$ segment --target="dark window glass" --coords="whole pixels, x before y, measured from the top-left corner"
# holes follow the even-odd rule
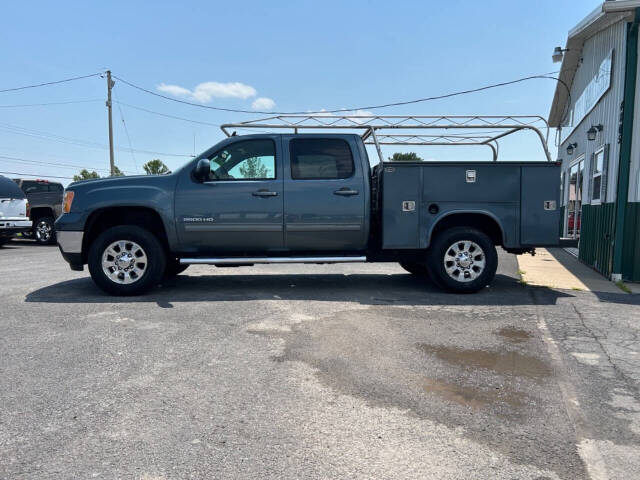
[[[25,198],[25,194],[23,192],[14,181],[6,177],[0,176],[0,198],[23,199]]]
[[[291,172],[292,179],[341,179],[351,177],[354,172],[354,164],[350,148],[346,141],[338,139],[294,139],[290,142]]]
[[[48,183],[33,181],[24,181],[22,184],[22,190],[27,194],[49,192]]]
[[[210,159],[210,180],[251,180],[276,179],[275,150],[275,144],[271,139],[265,140],[251,140],[234,143],[215,153]]]
[[[50,183],[49,186],[49,191],[52,192],[62,192],[63,190],[63,188],[61,184],[55,183]]]

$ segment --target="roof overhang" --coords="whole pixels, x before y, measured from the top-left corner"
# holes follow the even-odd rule
[[[640,0],[617,0],[605,2],[594,10],[573,28],[569,31],[559,77],[561,81],[557,83],[548,122],[550,127],[558,127],[562,123],[567,108],[568,94],[565,83],[570,89],[582,54],[582,49],[585,41],[597,33],[620,21],[632,18],[634,10],[640,7]]]

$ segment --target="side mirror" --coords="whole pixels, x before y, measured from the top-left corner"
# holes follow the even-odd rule
[[[208,159],[200,159],[196,165],[194,172],[194,176],[198,181],[203,182],[209,179],[210,173],[210,163]]]

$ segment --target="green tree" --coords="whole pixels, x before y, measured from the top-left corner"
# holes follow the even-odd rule
[[[115,177],[124,176],[124,174],[118,167],[114,165],[114,173],[113,175],[109,175]]]
[[[74,175],[73,178],[74,181],[78,181],[90,179],[100,178],[99,174],[95,171],[90,172],[86,169],[82,169],[79,173],[78,175]]]
[[[240,173],[242,174],[243,178],[267,178],[268,174],[268,168],[261,162],[260,158],[256,157],[252,157],[247,159],[240,164],[239,169]]]
[[[389,157],[389,161],[404,162],[420,162],[424,160],[414,152],[405,153],[401,153],[397,152],[398,153],[394,153],[392,157]]]
[[[143,165],[144,172],[149,175],[161,175],[171,173],[169,169],[161,160],[157,159],[153,159]]]

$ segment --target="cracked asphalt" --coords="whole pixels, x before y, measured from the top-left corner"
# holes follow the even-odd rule
[[[103,295],[84,272],[71,272],[55,247],[39,247],[27,241],[15,241],[0,251],[0,479],[40,479],[327,478],[444,479],[475,478],[506,479],[631,479],[640,471],[640,296],[531,287],[519,283],[515,257],[501,253],[498,275],[492,286],[475,295],[450,295],[404,272],[397,264],[289,265],[231,268],[193,267],[145,297],[116,298]]]

